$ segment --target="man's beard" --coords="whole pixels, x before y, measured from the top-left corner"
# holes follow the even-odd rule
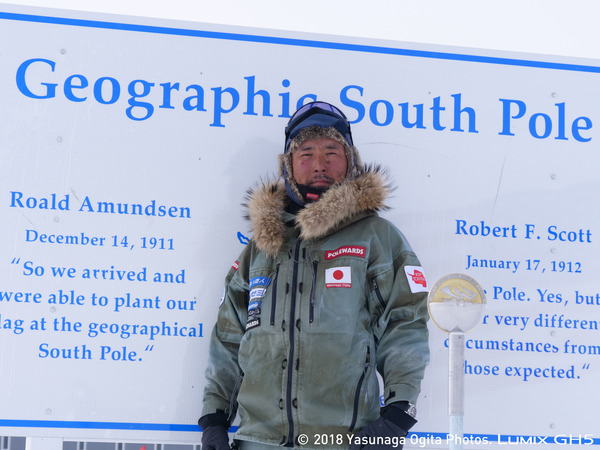
[[[319,200],[320,196],[330,188],[330,186],[324,187],[318,187],[307,185],[298,184],[297,187],[303,198],[306,203],[313,202]]]

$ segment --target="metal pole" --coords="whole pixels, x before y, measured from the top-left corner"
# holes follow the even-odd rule
[[[464,400],[464,360],[465,334],[461,332],[451,332],[449,336],[449,409],[450,425],[449,450],[462,450],[463,436]]]

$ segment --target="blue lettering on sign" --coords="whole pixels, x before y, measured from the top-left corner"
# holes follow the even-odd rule
[[[127,83],[128,106],[125,111],[127,118],[136,121],[144,121],[153,116],[157,104],[159,109],[176,109],[177,101],[185,111],[207,111],[205,92],[212,91],[211,105],[212,109],[212,127],[224,127],[223,118],[238,108],[241,103],[242,94],[245,94],[246,108],[245,115],[257,115],[255,101],[257,97],[262,103],[262,116],[271,117],[271,95],[265,89],[256,89],[256,76],[246,76],[246,88],[243,92],[233,87],[218,86],[207,89],[197,84],[191,84],[183,88],[179,82],[160,83],[157,89],[155,83],[141,79],[133,80]],[[113,77],[103,76],[92,82],[83,74],[68,75],[63,81],[57,79],[55,61],[42,58],[32,58],[21,63],[16,72],[16,82],[18,90],[25,96],[37,100],[53,99],[59,96],[61,90],[67,100],[78,103],[94,100],[101,105],[111,105],[117,103],[123,92],[122,82]],[[288,92],[279,94],[281,98],[281,109],[278,117],[289,118],[292,111]],[[318,98],[313,94],[300,96],[296,104],[296,108]],[[282,84],[286,88],[290,86],[290,80],[283,79]],[[44,81],[31,82],[40,78]]]
[[[142,79],[124,82],[110,76],[101,76],[93,80],[81,73],[72,74],[62,77],[57,62],[42,58],[32,58],[21,63],[16,72],[16,85],[21,94],[29,98],[40,101],[55,99],[61,96],[72,103],[94,102],[106,106],[116,105],[126,93],[125,116],[132,121],[143,121],[152,117],[157,109],[205,112],[212,116],[210,127],[226,127],[226,118],[244,108],[243,115],[268,117],[289,118],[295,109],[289,90],[291,83],[288,79],[283,79],[281,85],[287,91],[275,93],[261,86],[255,75],[243,77],[242,86],[220,86],[204,87],[197,84],[183,85],[179,82],[156,83]],[[366,89],[361,85],[350,84],[342,87],[339,92],[339,101],[346,110],[351,123],[367,121],[378,127],[397,126],[407,129],[478,134],[477,111],[473,106],[465,105],[468,101],[462,93],[432,97],[423,102],[411,104],[401,97],[379,98],[369,98]],[[526,130],[531,137],[538,139],[574,140],[578,142],[590,142],[593,123],[590,117],[573,115],[565,102],[554,104],[556,110],[528,113],[526,102],[516,99],[499,99],[501,106],[499,136],[515,136],[518,130]],[[297,97],[295,108],[318,99],[316,94],[309,93]],[[518,127],[518,122],[524,122],[526,126]]]
[[[250,239],[244,235],[240,232],[238,232],[237,235],[237,237],[240,243],[241,243],[244,245],[248,245]]]
[[[528,123],[529,134],[536,139],[544,139],[552,137],[556,140],[569,140],[571,137],[577,141],[582,142],[587,142],[591,141],[591,137],[582,135],[582,131],[587,131],[591,129],[593,125],[591,119],[585,116],[577,117],[571,121],[567,114],[566,104],[563,102],[554,104],[556,110],[550,111],[531,113],[527,119],[527,107],[526,103],[520,100],[512,99],[498,99],[502,104],[502,130],[498,135],[513,136],[516,134],[512,127],[513,123],[522,119]]]

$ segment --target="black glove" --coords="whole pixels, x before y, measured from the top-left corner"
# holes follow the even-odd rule
[[[359,432],[353,439],[349,450],[357,450],[361,449],[376,450],[402,449],[405,437],[408,431],[417,421],[405,412],[405,402],[399,402],[399,404],[391,404],[382,409],[381,416]]]
[[[209,414],[200,418],[198,422],[203,431],[202,436],[202,450],[230,450],[228,431],[230,425],[227,416],[224,412],[220,411],[214,414]]]
[[[226,428],[222,426],[211,426],[203,430],[202,437],[202,450],[230,450],[229,438],[228,433]]]

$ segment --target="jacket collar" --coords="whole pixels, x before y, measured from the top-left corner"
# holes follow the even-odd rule
[[[299,230],[300,238],[306,240],[320,239],[365,216],[387,209],[384,202],[391,190],[387,173],[378,166],[370,166],[361,171],[355,178],[333,186],[323,194],[318,201],[308,204],[295,216],[295,225]],[[289,200],[282,180],[262,182],[247,193],[247,217],[250,221],[253,233],[252,239],[259,250],[264,251],[269,257],[275,257],[286,239],[287,232],[285,208]]]

